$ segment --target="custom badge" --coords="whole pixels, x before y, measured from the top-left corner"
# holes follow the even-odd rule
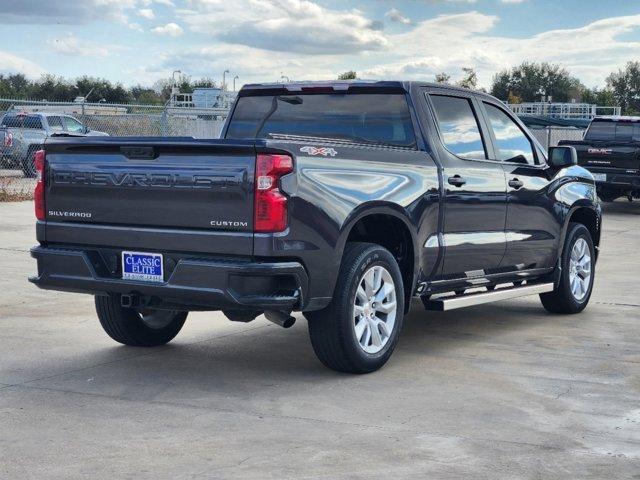
[[[329,156],[334,157],[337,155],[337,151],[333,148],[325,147],[320,147],[306,146],[300,148],[300,152],[306,153],[311,156]]]

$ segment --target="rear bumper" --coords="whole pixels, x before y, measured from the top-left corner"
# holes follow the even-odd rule
[[[40,288],[97,295],[112,294],[129,295],[142,298],[149,304],[178,306],[186,310],[213,310],[230,309],[265,310],[269,309],[286,310],[301,310],[307,301],[308,277],[304,268],[300,263],[291,261],[271,262],[250,262],[243,259],[211,259],[186,256],[181,258],[169,269],[165,269],[167,278],[165,282],[156,284],[122,279],[107,271],[99,253],[93,250],[53,248],[38,246],[31,249],[31,256],[37,260],[38,274],[28,280]]]
[[[596,187],[605,188],[615,190],[633,190],[640,189],[640,175],[636,173],[620,173],[591,170],[594,175],[602,174],[606,174],[606,180],[602,180],[596,179]]]

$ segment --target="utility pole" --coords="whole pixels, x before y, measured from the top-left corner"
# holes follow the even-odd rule
[[[239,77],[237,74],[233,79],[233,90],[235,93],[236,89],[236,80],[240,78]]]
[[[177,96],[180,92],[177,81],[176,76],[176,74],[181,74],[183,73],[179,70],[175,70],[172,74],[172,78],[173,84],[171,90],[171,92],[169,101],[172,105],[174,101],[176,98],[177,100]]]

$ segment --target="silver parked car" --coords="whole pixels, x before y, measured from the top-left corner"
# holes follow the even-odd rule
[[[11,135],[11,143],[3,146],[3,157],[15,168],[21,168],[26,176],[34,177],[36,173],[32,155],[41,148],[46,138],[55,135],[94,136],[107,136],[107,133],[92,130],[75,118],[69,115],[60,113],[30,113],[10,111],[3,115],[0,126],[5,131],[5,135]]]

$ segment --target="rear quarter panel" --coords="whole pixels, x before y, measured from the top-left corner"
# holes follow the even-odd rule
[[[315,156],[303,153],[300,149],[310,144],[291,142],[270,142],[268,146],[289,151],[295,155],[295,172],[282,179],[282,187],[290,199],[290,213],[289,230],[278,235],[254,235],[254,255],[291,257],[301,260],[312,275],[310,279],[310,297],[316,297],[318,305],[332,297],[345,243],[353,226],[366,215],[379,214],[391,215],[401,220],[411,233],[416,260],[414,271],[419,273],[434,267],[436,257],[420,260],[422,248],[427,238],[438,232],[439,204],[439,173],[433,158],[424,151],[334,144],[329,147],[336,151],[336,156]]]

